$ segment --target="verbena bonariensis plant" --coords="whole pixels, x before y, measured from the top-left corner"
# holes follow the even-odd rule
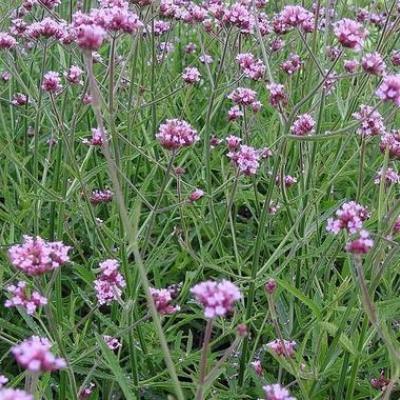
[[[0,316],[0,400],[67,399],[178,399],[247,399],[292,400],[399,398],[400,354],[398,349],[400,204],[399,197],[400,122],[397,111],[400,104],[400,7],[397,1],[367,2],[305,1],[302,5],[262,0],[223,1],[219,0],[21,0],[0,3],[0,126],[1,162],[0,222],[2,308]]]

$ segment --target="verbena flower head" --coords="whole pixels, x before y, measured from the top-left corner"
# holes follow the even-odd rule
[[[233,311],[235,302],[241,298],[241,294],[239,288],[234,284],[226,280],[223,280],[218,282],[214,281],[206,281],[196,285],[190,290],[196,299],[204,308],[204,316],[211,319],[220,316],[225,316]]]
[[[0,375],[0,390],[6,383],[7,385],[7,383],[9,380],[6,376],[2,375]]]
[[[353,113],[353,117],[360,122],[360,126],[357,131],[358,134],[365,136],[372,136],[384,134],[385,130],[384,121],[380,113],[370,106],[362,104],[358,112]]]
[[[396,184],[400,183],[400,176],[393,168],[389,167],[385,170],[384,168],[380,169],[374,179],[374,183],[376,184],[380,184],[383,179],[383,183],[390,184]]]
[[[295,54],[290,54],[287,60],[284,61],[281,65],[282,70],[288,74],[289,75],[291,75],[301,69],[302,65],[303,64],[299,55]]]
[[[241,145],[238,150],[229,152],[227,156],[230,158],[233,163],[243,175],[250,176],[256,174],[259,166],[260,155],[259,151],[250,146],[245,145]]]
[[[355,73],[357,70],[360,64],[357,60],[351,59],[353,60],[345,60],[344,63],[344,69],[349,73]]]
[[[251,33],[253,29],[254,25],[254,19],[248,9],[243,5],[239,3],[235,3],[226,8],[223,18],[223,23],[234,25],[241,29],[241,33]]]
[[[279,15],[279,19],[282,21],[283,25],[291,28],[296,27],[301,29],[307,32],[311,32],[314,30],[314,26],[315,22],[313,13],[312,13],[301,6],[297,5],[286,5],[283,9]]]
[[[291,396],[288,390],[283,387],[279,384],[271,384],[273,385],[269,385],[263,386],[263,387],[265,394],[265,400],[296,400],[296,398]]]
[[[169,31],[171,27],[169,22],[161,20],[156,20],[158,21],[154,21],[154,35],[156,36],[160,36],[165,33]]]
[[[227,137],[226,136],[225,140],[230,151],[233,151],[239,148],[242,139],[236,136],[232,135],[231,135]]]
[[[253,104],[253,103],[257,101],[257,93],[253,90],[252,89],[239,87],[240,88],[237,88],[232,92],[228,95],[228,98],[238,105],[245,106],[249,106]]]
[[[163,147],[169,150],[177,150],[181,148],[190,146],[199,141],[199,136],[197,135],[197,131],[192,128],[190,124],[183,120],[177,119],[167,119],[166,122],[160,125],[158,133],[156,135],[157,139]]]
[[[72,65],[69,69],[68,71],[64,72],[64,75],[66,79],[70,84],[77,85],[82,85],[83,83],[82,79],[81,81],[81,76],[83,73],[82,69],[75,65]]]
[[[23,106],[29,104],[29,96],[22,93],[15,93],[11,102],[12,105],[18,107]]]
[[[235,105],[228,110],[228,121],[235,121],[242,117],[243,117],[244,114],[240,107],[241,106]]]
[[[327,231],[331,233],[336,235],[342,230],[347,230],[348,232],[353,234],[356,233],[362,229],[363,223],[369,216],[367,209],[354,201],[349,201],[351,202],[344,203],[341,208],[336,211],[336,218],[329,218],[327,221]]]
[[[350,19],[344,18],[336,23],[334,28],[334,32],[338,40],[342,46],[348,48],[358,51],[363,47],[365,38],[366,38],[368,32],[364,28],[359,22]]]
[[[365,72],[373,75],[377,75],[379,76],[383,75],[385,71],[385,67],[386,67],[382,57],[378,52],[372,52],[374,53],[369,53],[364,55],[361,62],[362,67]]]
[[[188,67],[183,71],[182,78],[184,81],[185,82],[189,84],[194,84],[200,82],[200,79],[201,75],[198,69],[194,67]]]
[[[13,48],[16,46],[17,42],[15,38],[9,34],[4,32],[0,32],[0,50],[8,50]]]
[[[291,128],[291,132],[295,135],[300,136],[304,136],[313,133],[315,125],[315,121],[310,114],[303,114],[299,116],[298,116],[296,120],[293,124]]]
[[[380,147],[381,153],[385,153],[387,150],[390,157],[400,159],[400,132],[398,131],[393,131],[389,133],[385,133],[381,138]]]
[[[44,75],[42,85],[42,89],[47,92],[55,93],[59,92],[62,88],[61,79],[59,73],[53,71],[49,71]]]
[[[266,344],[266,347],[277,355],[280,356],[289,357],[293,357],[295,354],[296,341],[291,341],[276,339]]]
[[[256,59],[251,53],[241,53],[236,57],[236,61],[239,65],[245,76],[251,79],[256,80],[261,80],[264,75],[266,68],[264,64],[260,59]]]
[[[8,254],[12,265],[23,272],[28,275],[39,275],[58,268],[66,263],[70,260],[68,253],[70,251],[71,247],[65,245],[61,242],[47,242],[38,236],[36,237],[24,236],[24,240],[22,244],[14,245],[9,249]]]
[[[0,399],[3,400],[34,400],[34,397],[30,394],[24,391],[19,389],[3,388],[4,389],[0,389]]]
[[[93,24],[80,24],[76,29],[76,41],[79,47],[83,49],[94,51],[99,49],[102,44],[104,39],[106,35],[106,32],[101,26]]]
[[[160,315],[167,315],[175,313],[180,310],[180,307],[171,304],[173,300],[173,294],[169,288],[165,289],[160,289],[150,288],[151,293],[156,309]]]
[[[0,74],[0,78],[3,82],[7,82],[12,78],[12,74],[8,71],[2,71]]]
[[[87,400],[91,395],[92,394],[95,387],[95,385],[92,381],[89,385],[81,389],[78,395],[78,399],[81,400]]]
[[[15,307],[21,307],[25,309],[28,315],[32,315],[36,310],[39,307],[47,304],[47,299],[38,292],[36,291],[29,293],[27,286],[27,283],[23,281],[19,281],[16,285],[10,285],[6,287],[7,292],[11,295],[10,299],[6,300],[5,305],[6,308]]]
[[[94,282],[95,290],[99,305],[110,304],[121,297],[122,290],[126,285],[125,281],[122,275],[119,271],[119,264],[117,260],[113,259],[107,259],[99,264],[100,268],[100,273],[98,277]]]
[[[369,232],[365,230],[361,230],[358,234],[356,238],[348,242],[345,247],[345,250],[353,254],[359,254],[359,255],[368,253],[371,248],[373,247],[374,243],[370,236]]]
[[[48,17],[47,17],[42,20],[38,22],[35,22],[30,25],[26,27],[26,31],[25,33],[28,38],[33,39],[45,38],[46,39],[53,38],[58,40],[62,40],[66,34],[65,24]]]
[[[250,364],[254,370],[255,372],[258,376],[262,376],[263,374],[263,369],[260,360],[254,360],[256,361],[252,361]]]
[[[11,352],[14,356],[18,364],[31,372],[49,372],[58,370],[66,367],[66,363],[64,359],[54,356],[50,350],[52,346],[48,339],[36,336],[33,336],[25,340],[16,346],[12,347]]]
[[[391,61],[394,66],[400,66],[400,50],[396,50],[392,53],[391,57]]]
[[[100,128],[92,128],[92,137],[89,139],[85,139],[84,138],[83,143],[86,144],[94,146],[103,146],[104,143],[103,136],[102,132]]]
[[[112,351],[116,350],[122,346],[119,340],[116,338],[112,336],[107,335],[103,335],[102,337],[109,349],[114,350]]]
[[[400,75],[386,75],[383,79],[382,83],[381,83],[376,92],[376,95],[382,100],[386,102],[390,101],[394,102],[396,106],[400,107]]]
[[[113,197],[113,192],[110,190],[106,189],[104,190],[94,190],[91,194],[90,198],[90,202],[94,205],[96,205],[102,203],[107,203],[112,201]]]
[[[196,188],[189,196],[189,200],[190,202],[194,202],[198,200],[204,196],[204,191],[202,189]]]
[[[267,85],[267,89],[269,90],[270,94],[269,100],[271,105],[276,108],[287,105],[288,99],[283,85],[282,84],[270,83],[271,84]]]

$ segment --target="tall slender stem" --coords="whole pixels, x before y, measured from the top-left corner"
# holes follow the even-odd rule
[[[204,339],[201,353],[200,364],[200,368],[199,383],[196,394],[195,400],[203,400],[204,398],[205,385],[207,370],[207,359],[209,344],[211,338],[213,321],[211,318],[207,322]]]

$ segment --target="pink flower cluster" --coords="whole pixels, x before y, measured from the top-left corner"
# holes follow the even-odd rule
[[[0,50],[8,50],[13,48],[16,46],[17,42],[15,38],[9,34],[4,32],[0,32]]]
[[[180,310],[180,306],[175,306],[171,304],[175,295],[175,291],[168,288],[162,289],[150,288],[151,294],[156,308],[159,314],[164,315],[172,314]]]
[[[379,170],[375,178],[374,179],[374,183],[379,185],[382,180],[387,184],[396,184],[400,183],[400,176],[393,168],[389,167],[385,170],[383,168]]]
[[[278,108],[281,106],[283,107],[287,105],[288,99],[283,84],[271,83],[270,84],[266,86],[270,93],[269,100],[270,103],[273,107]]]
[[[126,285],[125,281],[122,275],[118,270],[119,268],[119,264],[117,260],[113,259],[108,259],[100,263],[100,274],[94,282],[95,290],[99,305],[110,304],[115,300],[118,300],[121,296],[122,290]]]
[[[295,354],[296,341],[289,341],[285,340],[275,339],[275,340],[266,344],[266,347],[277,355],[280,356],[289,357],[293,357]]]
[[[5,305],[6,308],[15,307],[21,307],[25,309],[28,315],[32,315],[36,310],[39,307],[47,304],[47,298],[43,297],[38,291],[34,291],[30,294],[27,289],[27,283],[23,281],[19,281],[16,285],[10,285],[5,288],[12,296],[10,299],[6,300]]]
[[[82,79],[81,81],[81,76],[83,73],[82,69],[75,65],[72,65],[69,69],[69,70],[64,73],[64,75],[66,79],[70,84],[77,85],[82,85],[83,83]]]
[[[298,28],[303,30],[306,32],[312,32],[314,29],[315,22],[313,13],[298,5],[286,5],[283,9],[274,19],[273,24],[275,33],[282,34],[287,32],[293,28]]]
[[[296,398],[291,396],[288,390],[283,387],[279,384],[273,384],[271,385],[267,385],[263,387],[265,394],[265,400],[296,400]]]
[[[94,205],[96,205],[102,203],[107,203],[112,201],[113,197],[113,193],[111,190],[105,189],[107,190],[94,190],[91,194],[90,198],[90,202]]]
[[[6,383],[7,385],[7,383],[9,380],[6,376],[2,375],[0,375],[0,390]]]
[[[265,71],[265,66],[263,62],[259,59],[255,59],[254,55],[250,53],[241,53],[235,58],[238,63],[245,76],[251,79],[255,80],[259,80],[263,78]]]
[[[11,351],[15,358],[18,364],[32,372],[49,372],[58,370],[66,367],[66,363],[64,359],[56,357],[52,354],[50,350],[52,346],[48,339],[36,336],[32,336],[31,338],[25,340],[16,346],[12,347]]]
[[[22,93],[15,93],[11,102],[11,104],[17,107],[23,106],[29,104],[29,97],[26,95]]]
[[[300,70],[303,64],[303,63],[299,55],[295,54],[290,54],[287,60],[284,61],[281,65],[282,70],[288,74],[288,75],[292,75],[296,72]]]
[[[95,387],[95,385],[92,381],[89,385],[81,389],[78,395],[78,399],[81,400],[87,400],[91,395],[92,394]]]
[[[384,121],[380,113],[370,106],[362,104],[358,112],[354,113],[353,116],[356,120],[360,122],[360,126],[356,133],[365,136],[372,136],[384,134],[385,130]]]
[[[385,75],[382,82],[376,91],[376,95],[385,102],[390,101],[394,102],[396,106],[400,107],[400,75]]]
[[[86,144],[94,146],[101,146],[104,144],[102,131],[101,130],[100,128],[92,128],[92,135],[91,139],[85,139],[84,138],[83,143]]]
[[[294,135],[299,136],[304,136],[313,133],[315,125],[315,121],[310,114],[302,114],[302,115],[298,116],[296,120],[293,124],[291,128],[291,131]]]
[[[261,106],[259,101],[257,99],[257,93],[253,90],[248,88],[238,87],[228,95],[228,98],[232,100],[236,105],[239,105],[244,107],[247,106],[251,106],[253,109],[258,110],[260,106]]]
[[[196,299],[204,308],[204,314],[206,318],[215,318],[219,316],[225,316],[233,311],[235,302],[241,298],[241,294],[239,288],[232,283],[226,280],[219,281],[221,282],[211,281],[207,281],[197,284],[190,290]]]
[[[24,240],[22,244],[14,245],[9,249],[8,254],[11,262],[13,266],[29,275],[38,275],[58,268],[70,260],[68,253],[71,249],[69,246],[65,246],[62,242],[47,242],[38,236],[34,238],[29,236],[24,236]]]
[[[116,338],[112,336],[106,335],[102,335],[103,339],[108,347],[110,349],[114,351],[121,347],[122,346],[119,340]]]
[[[368,253],[369,250],[373,247],[374,243],[370,236],[369,232],[365,230],[360,230],[358,233],[356,238],[348,242],[345,247],[345,250],[353,254],[359,254],[359,255]]]
[[[58,22],[51,18],[47,17],[42,20],[38,22],[35,22],[23,29],[27,37],[31,39],[38,39],[42,37],[46,39],[52,38],[63,41],[65,36],[67,32],[66,26],[64,22]],[[19,30],[21,33],[21,24],[14,24],[14,28]]]
[[[192,128],[190,124],[183,120],[177,119],[167,119],[166,122],[160,125],[158,133],[156,134],[156,138],[160,143],[163,147],[169,150],[177,150],[181,148],[190,146],[199,141],[199,136],[197,135],[197,131]]]
[[[42,86],[41,86],[44,91],[52,93],[56,93],[60,91],[62,88],[61,79],[59,73],[53,71],[49,71],[44,75],[43,79]]]
[[[107,32],[119,32],[132,34],[142,28],[143,24],[135,13],[129,10],[129,5],[127,1],[112,2],[102,1],[100,8],[91,10],[87,15],[79,11],[74,14],[72,24],[77,43],[81,48],[93,51],[98,49],[101,45],[105,37]]]
[[[203,197],[205,193],[204,192],[202,189],[197,188],[192,192],[191,192],[188,198],[189,202],[193,203],[194,202],[198,200]]]
[[[182,78],[184,81],[185,82],[189,84],[194,84],[200,82],[200,79],[201,75],[198,69],[194,67],[188,67],[183,71]]]
[[[334,28],[334,32],[339,42],[345,47],[359,51],[363,47],[365,38],[366,38],[368,32],[364,28],[359,22],[350,19],[344,18],[337,22]]]
[[[357,60],[352,59],[350,60],[345,60],[344,63],[344,69],[349,73],[355,73],[357,70],[360,64],[359,63]]]
[[[327,231],[335,235],[339,233],[341,230],[345,230],[352,234],[356,233],[362,229],[363,223],[369,216],[367,209],[354,201],[349,201],[351,202],[344,203],[341,208],[336,211],[336,218],[329,218],[327,221]]]
[[[254,19],[249,10],[242,4],[238,3],[234,3],[230,6],[224,10],[223,19],[223,23],[233,25],[240,29],[242,33],[251,33],[254,27]]]
[[[17,389],[5,388],[4,389],[0,389],[0,399],[3,400],[34,400],[34,397],[30,394],[22,390]]]
[[[400,159],[400,132],[398,131],[391,131],[393,132],[383,134],[381,138],[380,145],[380,149],[382,153],[385,153],[387,150],[390,157]]]
[[[229,152],[227,156],[230,158],[233,163],[243,175],[250,176],[256,174],[259,166],[260,152],[254,148],[250,146],[244,145],[240,145],[238,149]]]
[[[361,65],[364,71],[367,73],[374,75],[380,76],[384,74],[386,66],[382,57],[378,52],[372,52],[374,53],[369,53],[364,55],[361,61]]]

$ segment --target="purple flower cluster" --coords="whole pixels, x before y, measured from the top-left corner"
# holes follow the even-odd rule
[[[175,306],[171,304],[174,298],[175,291],[168,288],[164,289],[160,289],[150,288],[151,293],[154,303],[159,314],[164,315],[172,314],[180,310],[180,306]]]
[[[95,290],[99,305],[110,304],[121,297],[122,290],[126,285],[125,281],[122,275],[119,271],[119,264],[117,260],[113,259],[107,259],[99,264],[100,268],[100,274],[94,282]]]
[[[11,351],[17,362],[19,364],[24,368],[32,372],[49,372],[58,370],[66,367],[66,363],[64,359],[54,356],[50,350],[52,346],[48,339],[36,336],[32,336],[31,338],[25,340],[16,346],[12,347]]]
[[[367,209],[354,201],[349,201],[351,202],[344,203],[341,208],[336,211],[336,218],[329,218],[327,221],[327,231],[335,235],[339,233],[341,229],[353,234],[361,230],[363,223],[369,216]]]
[[[385,130],[384,121],[380,113],[372,107],[367,105],[361,104],[359,111],[353,114],[353,117],[360,123],[360,127],[358,128],[357,133],[363,136],[372,136],[384,134]]]
[[[241,294],[239,288],[232,283],[226,280],[219,281],[221,282],[209,281],[205,281],[194,286],[190,291],[195,298],[204,308],[204,316],[211,319],[220,316],[225,316],[233,311],[235,302],[241,298]]]
[[[27,283],[23,281],[19,281],[16,285],[10,285],[5,288],[12,297],[5,302],[5,307],[9,308],[12,307],[21,307],[25,309],[28,315],[32,315],[36,310],[39,307],[47,304],[47,299],[38,292],[36,291],[29,293],[27,289]]]
[[[160,125],[158,133],[156,134],[156,138],[160,143],[163,147],[169,150],[177,150],[181,148],[190,146],[199,141],[199,137],[196,131],[192,128],[190,124],[183,120],[177,119],[167,119],[166,122]]]
[[[62,242],[48,242],[39,237],[24,236],[24,240],[22,244],[14,245],[9,249],[8,254],[12,265],[23,272],[28,275],[39,275],[58,268],[66,263],[70,260],[68,253],[71,249],[69,246],[65,246]]]
[[[234,164],[242,174],[247,176],[256,175],[259,165],[260,156],[260,152],[254,148],[250,146],[244,145],[240,145],[238,149],[229,152],[228,156]]]

